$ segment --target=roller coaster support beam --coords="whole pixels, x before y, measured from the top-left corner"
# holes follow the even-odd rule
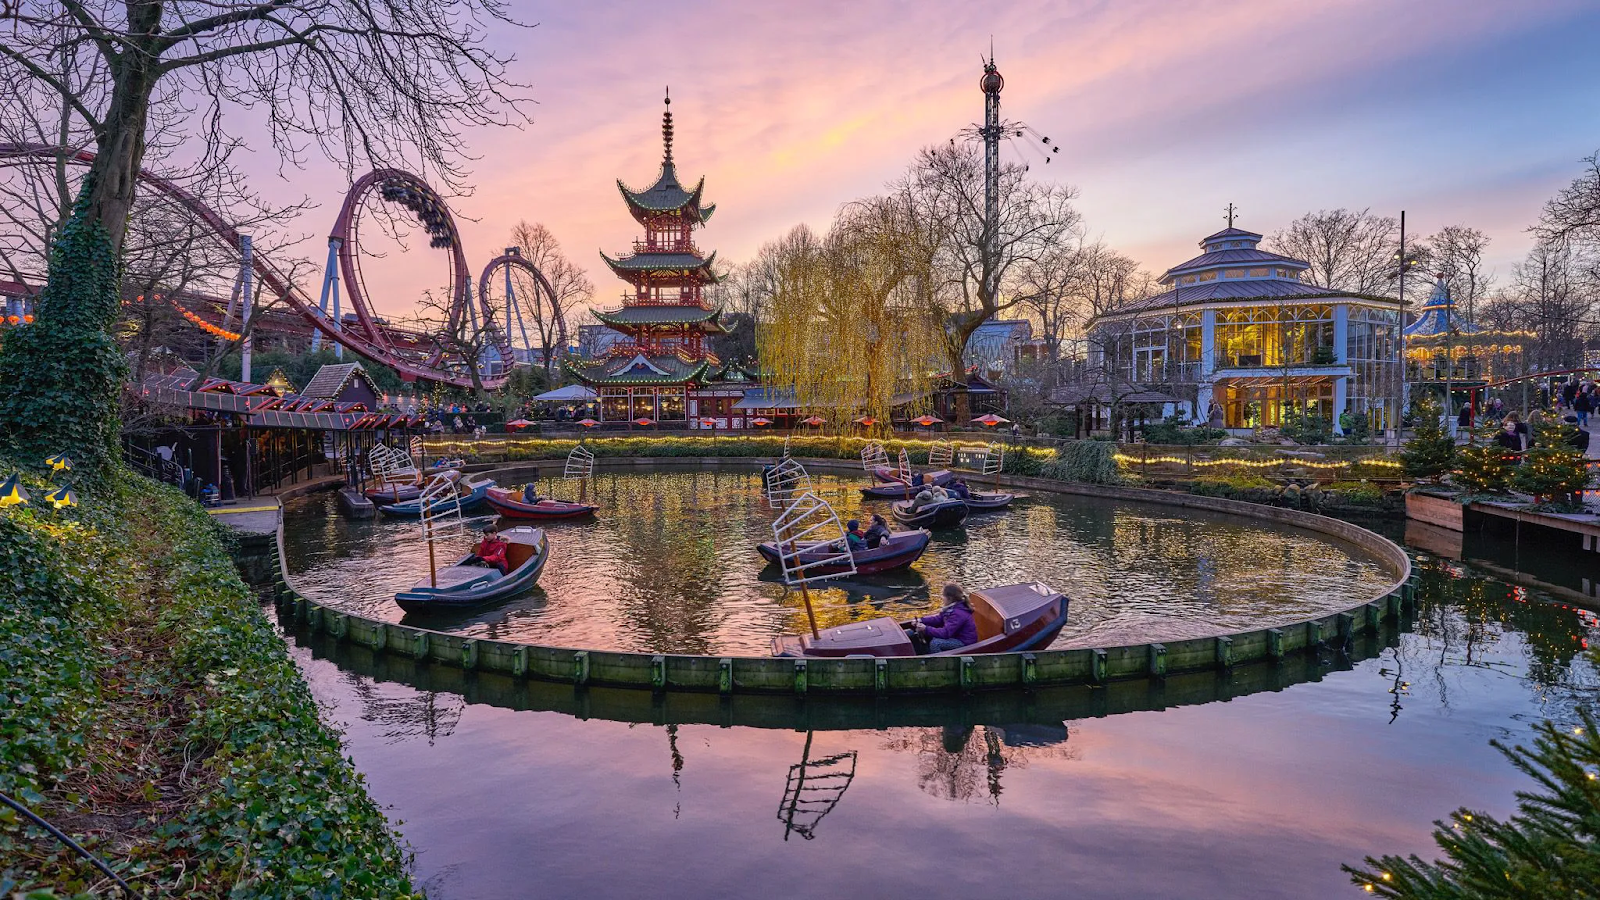
[[[338,265],[338,254],[341,244],[339,238],[330,238],[328,255],[320,298],[319,307],[324,317],[328,318],[335,332],[342,329],[342,314],[340,304],[340,279]],[[314,354],[319,350],[323,335],[321,329],[314,329],[311,348]],[[336,357],[342,361],[344,345],[335,340],[334,347]]]
[[[242,258],[241,291],[241,333],[245,334],[241,346],[241,381],[250,383],[252,374],[252,340],[249,330],[253,307],[252,272],[254,261],[252,235],[240,234],[239,239],[239,246]]]

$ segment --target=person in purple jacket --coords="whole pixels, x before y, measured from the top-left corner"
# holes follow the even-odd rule
[[[927,652],[935,653],[958,649],[978,641],[978,635],[972,609],[965,591],[956,583],[947,583],[943,590],[943,596],[947,604],[940,612],[918,619],[914,625],[915,636],[927,641],[928,647]]]

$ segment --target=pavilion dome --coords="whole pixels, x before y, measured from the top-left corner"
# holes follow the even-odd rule
[[[1263,235],[1231,226],[1202,239],[1199,243],[1204,252],[1200,255],[1167,270],[1160,279],[1161,284],[1172,284],[1184,276],[1214,273],[1213,277],[1226,277],[1232,279],[1265,280],[1269,279],[1298,281],[1300,273],[1311,267],[1304,261],[1257,249]]]

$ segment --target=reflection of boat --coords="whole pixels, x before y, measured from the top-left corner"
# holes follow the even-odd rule
[[[968,515],[968,505],[958,497],[927,504],[913,510],[913,501],[903,501],[892,504],[893,515],[899,522],[914,528],[936,528],[953,527],[962,523]]]
[[[535,520],[568,519],[586,516],[594,513],[599,507],[590,504],[547,498],[541,498],[531,503],[525,501],[519,492],[503,488],[491,488],[485,499],[490,506],[503,517],[510,519]]]
[[[1015,498],[1014,494],[994,492],[972,492],[964,501],[969,509],[979,511],[1000,509],[1009,507]]]
[[[434,506],[443,511],[449,511],[452,506],[462,511],[469,510],[485,501],[489,490],[495,487],[495,483],[491,478],[484,477],[476,481],[469,479],[460,483],[455,497],[438,500]],[[388,515],[415,518],[421,515],[424,500],[420,496],[415,499],[379,507],[380,511]]]
[[[1041,583],[1025,583],[970,591],[969,596],[979,637],[978,642],[954,650],[925,655],[936,656],[957,656],[1027,650],[1048,646],[1065,624],[1069,599]],[[781,635],[773,639],[773,655],[783,657],[910,656],[917,655],[905,628],[910,623],[900,623],[888,616],[822,630],[818,635]]]
[[[856,574],[869,575],[906,567],[921,557],[931,539],[929,532],[920,529],[893,533],[875,548],[853,552]],[[837,541],[803,545],[797,554],[791,553],[798,565],[806,566],[807,575],[825,575],[849,571],[847,564],[842,560],[836,565],[811,565],[812,559],[819,562],[839,554]],[[777,543],[768,542],[757,545],[757,550],[771,565],[782,565]]]
[[[549,556],[548,542],[544,530],[528,526],[519,526],[499,533],[507,542],[507,574],[502,575],[497,569],[467,562],[472,555],[468,554],[451,566],[438,570],[436,578],[422,578],[412,589],[395,594],[396,603],[407,612],[412,612],[469,607],[508,597],[535,584]]]
[[[871,473],[877,481],[903,488],[906,482],[901,478],[898,470],[887,465],[881,465],[871,468]],[[955,473],[946,469],[940,469],[922,473],[926,483],[940,486],[944,486],[953,480]]]

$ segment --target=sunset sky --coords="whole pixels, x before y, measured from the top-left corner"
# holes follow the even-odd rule
[[[452,199],[474,269],[496,254],[519,218],[546,223],[597,283],[597,304],[615,305],[623,286],[604,269],[596,251],[620,252],[637,235],[613,182],[646,187],[658,172],[662,87],[671,84],[680,175],[707,179],[707,197],[719,210],[698,243],[737,263],[799,221],[822,227],[842,202],[874,192],[904,169],[919,147],[942,141],[981,118],[980,61],[992,38],[1005,83],[1003,116],[1030,124],[1063,148],[1037,175],[1074,184],[1089,230],[1157,272],[1194,254],[1196,239],[1221,227],[1225,205],[1238,204],[1241,226],[1269,234],[1308,210],[1342,207],[1407,214],[1415,233],[1463,222],[1491,233],[1491,259],[1503,277],[1528,248],[1527,229],[1548,197],[1578,174],[1581,159],[1600,148],[1600,100],[1593,55],[1600,5],[1590,0],[1120,0],[1040,2],[751,2],[537,4],[513,1],[517,14],[537,27],[498,32],[495,45],[518,53],[513,76],[532,85],[534,123],[524,130],[484,129],[469,135],[474,192]],[[367,267],[382,310],[397,312],[443,271],[442,258],[415,250]],[[325,236],[342,194],[343,176],[328,166],[284,173],[287,187],[322,203],[295,224],[300,231]],[[276,190],[277,164],[261,153],[262,189]],[[300,249],[318,258],[319,236]]]

